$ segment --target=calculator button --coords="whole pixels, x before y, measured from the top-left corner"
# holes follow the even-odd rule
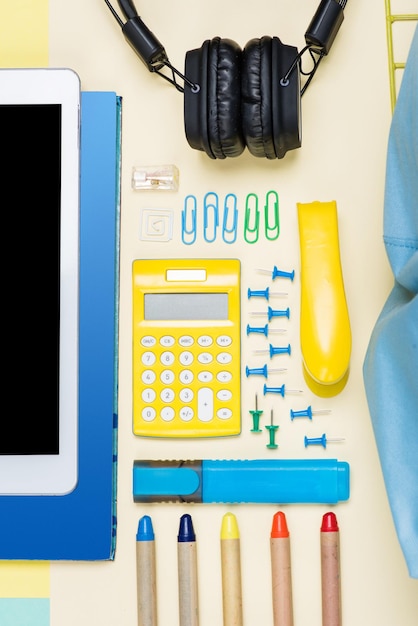
[[[175,341],[174,337],[167,335],[160,337],[160,344],[164,347],[170,347],[174,345]]]
[[[227,383],[231,381],[232,380],[232,376],[231,372],[227,371],[220,371],[217,375],[217,380],[222,383]]]
[[[165,388],[161,391],[160,396],[161,400],[166,403],[172,402],[174,399],[175,395],[173,390],[169,388]]]
[[[189,370],[182,370],[180,373],[179,377],[180,381],[184,384],[189,384],[193,381],[194,377],[193,371]]]
[[[150,422],[154,420],[156,416],[156,412],[154,408],[150,407],[145,407],[142,411],[142,417],[145,421]]]
[[[174,354],[169,351],[165,351],[161,353],[160,360],[162,364],[168,366],[168,365],[172,365],[174,362]]]
[[[226,352],[221,352],[223,353],[219,353],[216,358],[217,362],[221,364],[227,364],[231,362],[232,360],[232,356],[231,354]]]
[[[141,396],[144,403],[149,403],[154,402],[155,398],[156,398],[156,394],[154,390],[150,388],[145,388],[142,392]]]
[[[198,390],[198,416],[199,420],[205,422],[209,421],[213,419],[213,392],[210,388],[204,387]]]
[[[222,347],[226,347],[230,346],[232,342],[232,338],[230,336],[226,335],[220,335],[216,340],[217,345],[221,346]]]
[[[163,384],[168,385],[173,383],[175,376],[173,371],[171,370],[163,370],[160,375],[160,379]]]
[[[192,353],[188,351],[185,351],[180,354],[179,359],[180,363],[185,366],[190,364],[193,362],[194,358]]]
[[[194,343],[194,339],[192,336],[184,335],[179,338],[179,345],[183,347],[189,347],[193,345]]]
[[[141,359],[141,360],[143,364],[149,366],[154,364],[156,360],[155,352],[147,351],[142,354]]]
[[[211,336],[205,335],[203,335],[199,337],[197,341],[198,341],[199,346],[203,347],[207,347],[211,346],[213,342],[213,338]]]
[[[179,396],[182,402],[186,403],[190,403],[193,400],[194,394],[192,390],[188,388],[184,388],[180,391]]]
[[[175,412],[173,408],[171,407],[164,407],[161,411],[160,415],[163,420],[167,422],[173,420],[175,416]]]
[[[212,362],[213,360],[213,355],[207,352],[203,352],[198,355],[198,359],[199,363],[204,364],[208,364]]]
[[[213,379],[213,375],[211,372],[207,371],[203,371],[198,374],[198,380],[203,383],[207,383],[212,381]]]
[[[154,371],[152,370],[144,370],[141,375],[141,379],[144,384],[149,385],[155,382],[156,376]]]
[[[226,389],[221,389],[217,394],[217,399],[221,401],[229,401],[232,397],[232,393],[230,390]]]
[[[156,338],[150,335],[148,335],[141,338],[141,345],[145,347],[154,347],[156,344]]]
[[[231,410],[226,408],[221,408],[223,409],[219,409],[217,413],[217,417],[221,419],[227,419],[231,418],[232,414],[232,412]]]
[[[191,421],[194,415],[194,414],[193,410],[189,407],[182,407],[180,410],[179,415],[181,419],[181,420],[186,422]]]

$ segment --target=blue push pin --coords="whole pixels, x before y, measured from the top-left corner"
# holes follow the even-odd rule
[[[308,438],[306,435],[304,438],[304,443],[306,448],[310,445],[320,445],[325,449],[327,445],[327,443],[335,443],[344,441],[344,438],[339,438],[327,439],[325,434],[324,434],[320,437],[316,437]]]
[[[302,410],[294,411],[295,410],[290,410],[290,415],[291,419],[297,418],[306,417],[312,420],[313,415],[323,415],[328,414],[332,411],[326,410],[312,411],[312,407],[308,406],[306,409]]]
[[[291,272],[280,270],[275,266],[274,265],[272,272],[272,277],[273,281],[274,279],[279,277],[291,279],[289,280],[294,281],[294,277],[295,273],[293,269]]]
[[[274,266],[272,271],[271,274],[273,280],[279,277],[283,278],[287,278],[293,281],[295,273],[293,269],[291,272],[280,270],[276,267],[278,266]],[[259,272],[270,274],[270,271],[265,269],[258,269]]]
[[[272,318],[277,317],[285,317],[290,318],[290,311],[289,307],[283,310],[276,310],[272,309],[269,305],[268,310],[268,319],[270,322]]]
[[[276,394],[280,394],[283,398],[285,395],[285,393],[291,394],[295,394],[302,393],[302,391],[300,390],[286,390],[285,385],[284,383],[283,385],[276,387],[270,387],[265,384],[264,383],[263,390],[264,395],[268,394],[269,393]]]
[[[267,338],[268,334],[268,324],[265,324],[267,325],[261,327],[257,327],[251,326],[248,324],[246,329],[247,335],[254,333],[255,334],[264,334]]]
[[[280,292],[270,293],[269,287],[268,287],[264,290],[253,290],[249,288],[248,287],[247,295],[248,299],[252,298],[253,297],[260,297],[266,299],[268,302],[270,297],[281,296],[285,296],[289,295],[285,292]]]
[[[287,370],[284,368],[268,369],[266,363],[263,367],[249,368],[247,365],[246,370],[246,376],[248,377],[252,375],[261,375],[265,377],[267,379],[269,374],[277,373],[281,373]]]
[[[269,349],[267,350],[255,350],[254,353],[257,354],[264,354],[269,353],[271,359],[272,357],[276,355],[285,354],[291,355],[291,347],[289,343],[288,346],[284,347],[276,347],[271,344],[269,344]]]
[[[261,327],[257,327],[251,326],[248,324],[246,329],[247,335],[249,335],[253,333],[256,334],[264,334],[265,337],[268,337],[269,333],[276,334],[281,334],[286,332],[286,329],[269,329],[268,324],[265,325]]]

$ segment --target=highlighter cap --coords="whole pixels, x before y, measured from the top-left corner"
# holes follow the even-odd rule
[[[133,487],[134,501],[143,503],[174,502],[197,503],[202,502],[202,461],[191,461],[167,460],[163,461],[141,460],[135,460],[133,467]]]

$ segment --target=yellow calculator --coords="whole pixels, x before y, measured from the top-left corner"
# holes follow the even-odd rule
[[[163,260],[135,260],[132,267],[133,309],[133,431],[135,435],[151,437],[214,437],[240,434],[241,418],[240,398],[241,394],[240,279],[240,262],[236,259],[167,259]]]

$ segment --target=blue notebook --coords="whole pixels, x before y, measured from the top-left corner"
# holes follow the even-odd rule
[[[0,560],[106,560],[114,558],[116,539],[117,404],[117,347],[119,266],[120,156],[121,130],[121,98],[112,92],[83,92],[81,103],[81,185],[80,242],[80,295],[79,348],[80,368],[79,397],[79,480],[74,491],[64,496],[0,496]]]

